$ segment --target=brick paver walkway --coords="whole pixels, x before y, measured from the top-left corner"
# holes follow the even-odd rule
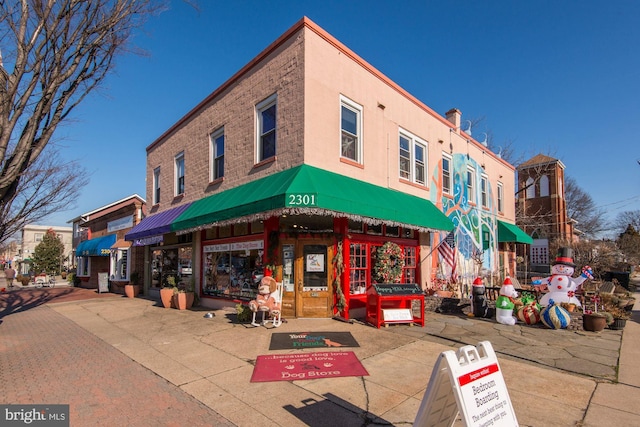
[[[70,404],[70,426],[102,425],[107,426],[233,426],[230,422],[175,386],[138,364],[122,353],[47,306],[47,296],[52,297],[51,289],[22,290],[0,295],[0,402],[4,404]],[[95,291],[77,289],[65,292],[61,287],[58,301],[96,295]]]

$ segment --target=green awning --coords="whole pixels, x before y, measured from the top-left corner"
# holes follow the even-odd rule
[[[378,222],[422,230],[440,230],[449,231],[453,229],[453,223],[429,200],[371,184],[307,165],[301,165],[201,199],[193,203],[171,223],[171,231],[181,231],[198,229],[213,225],[222,225],[242,218],[252,220],[258,219],[246,217],[258,216],[265,217],[286,213],[298,214],[344,216],[366,222]]]
[[[498,220],[498,242],[512,242],[529,244],[533,244],[533,239],[517,226],[509,223]]]
[[[116,237],[115,233],[110,235],[104,236],[88,240],[83,241],[79,243],[76,249],[76,256],[80,257],[83,256],[106,256],[110,255],[110,251],[111,247],[116,241]]]

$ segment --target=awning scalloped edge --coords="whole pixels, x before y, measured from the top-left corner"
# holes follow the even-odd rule
[[[182,230],[176,231],[176,235],[183,235],[217,226],[223,226],[232,225],[263,220],[276,216],[289,215],[313,215],[339,217],[344,217],[356,221],[360,221],[372,225],[379,225],[383,224],[416,230],[420,232],[437,232],[442,230],[440,230],[387,220],[362,216],[318,208],[292,208],[281,208],[226,220],[209,223],[195,227]]]

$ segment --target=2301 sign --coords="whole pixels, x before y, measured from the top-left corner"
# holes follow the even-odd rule
[[[316,206],[317,198],[317,194],[305,193],[303,194],[290,194],[286,196],[288,197],[287,204],[289,206]]]

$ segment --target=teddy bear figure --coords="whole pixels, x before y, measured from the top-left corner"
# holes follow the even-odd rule
[[[266,276],[262,278],[260,283],[258,287],[258,293],[255,300],[250,301],[249,306],[250,310],[254,312],[262,311],[263,312],[270,312],[275,304],[275,298],[271,295],[276,289],[276,283],[273,277]]]
[[[512,326],[515,325],[517,318],[513,316],[513,311],[516,305],[520,305],[522,304],[514,299],[518,296],[510,278],[506,277],[499,292],[499,296],[496,301],[496,319],[499,323]]]

